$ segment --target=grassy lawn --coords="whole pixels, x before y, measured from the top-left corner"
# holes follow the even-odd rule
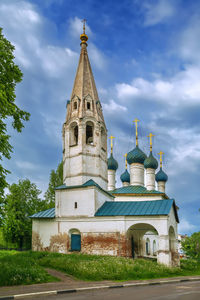
[[[42,252],[34,252],[28,251],[24,252],[8,251],[0,251],[0,286],[6,285],[25,284],[48,282],[56,280],[47,274],[43,267],[46,267],[62,271],[79,279],[96,281],[101,280],[119,280],[117,281],[140,279],[147,279],[168,277],[192,275],[200,275],[200,263],[192,260],[185,260],[181,262],[181,268],[168,268],[153,261],[141,259],[137,260],[134,260],[127,258],[114,257],[77,254],[65,254]]]
[[[58,279],[48,274],[37,262],[35,258],[32,258],[30,253],[26,252],[26,253],[14,251],[14,250],[10,251],[4,250],[6,251],[0,251],[0,286],[7,286],[25,284],[42,283],[47,282],[58,281]]]

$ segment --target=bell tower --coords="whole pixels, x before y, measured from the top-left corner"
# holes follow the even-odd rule
[[[83,34],[80,35],[81,47],[80,57],[70,101],[67,102],[67,113],[65,122],[63,125],[63,174],[64,182],[67,186],[78,185],[82,185],[91,178],[103,188],[107,190],[107,131],[103,116],[102,107],[98,95],[87,51],[87,43],[88,37],[85,33],[85,19],[83,22]]]

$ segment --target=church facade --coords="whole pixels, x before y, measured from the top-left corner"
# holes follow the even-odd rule
[[[88,38],[84,31],[80,36],[81,42],[81,50],[79,62],[70,101],[67,102],[67,113],[63,128],[63,185],[55,188],[55,208],[33,214],[32,219],[32,249],[36,251],[53,251],[63,253],[70,253],[74,251],[91,254],[120,256],[136,258],[141,257],[148,257],[157,258],[158,262],[170,266],[179,265],[177,230],[178,219],[177,208],[174,199],[170,199],[165,192],[165,187],[167,176],[162,169],[162,151],[160,162],[160,170],[156,173],[159,164],[152,154],[152,134],[150,134],[150,152],[148,156],[139,148],[137,128],[138,120],[135,120],[136,130],[136,147],[126,155],[126,160],[130,167],[130,174],[126,165],[125,172],[121,175],[122,187],[116,188],[116,182],[115,177],[118,164],[113,155],[112,136],[111,140],[111,154],[107,160],[107,130],[103,115],[102,108],[98,95],[87,51],[87,42]]]

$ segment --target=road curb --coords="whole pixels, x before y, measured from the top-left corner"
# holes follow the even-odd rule
[[[158,285],[174,283],[182,282],[195,281],[200,281],[200,278],[188,278],[186,279],[164,280],[160,280],[152,282],[145,282],[131,283],[127,283],[119,285],[109,285],[99,286],[85,287],[72,289],[60,290],[47,291],[30,293],[23,294],[19,294],[7,296],[0,296],[0,300],[6,300],[22,298],[26,297],[47,295],[51,295],[73,293],[84,291],[96,290],[101,289],[108,289],[128,287],[132,287],[154,285]]]

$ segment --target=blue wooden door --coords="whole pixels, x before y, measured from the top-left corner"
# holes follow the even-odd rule
[[[74,251],[80,251],[81,249],[81,235],[77,234],[71,234],[71,250]]]

